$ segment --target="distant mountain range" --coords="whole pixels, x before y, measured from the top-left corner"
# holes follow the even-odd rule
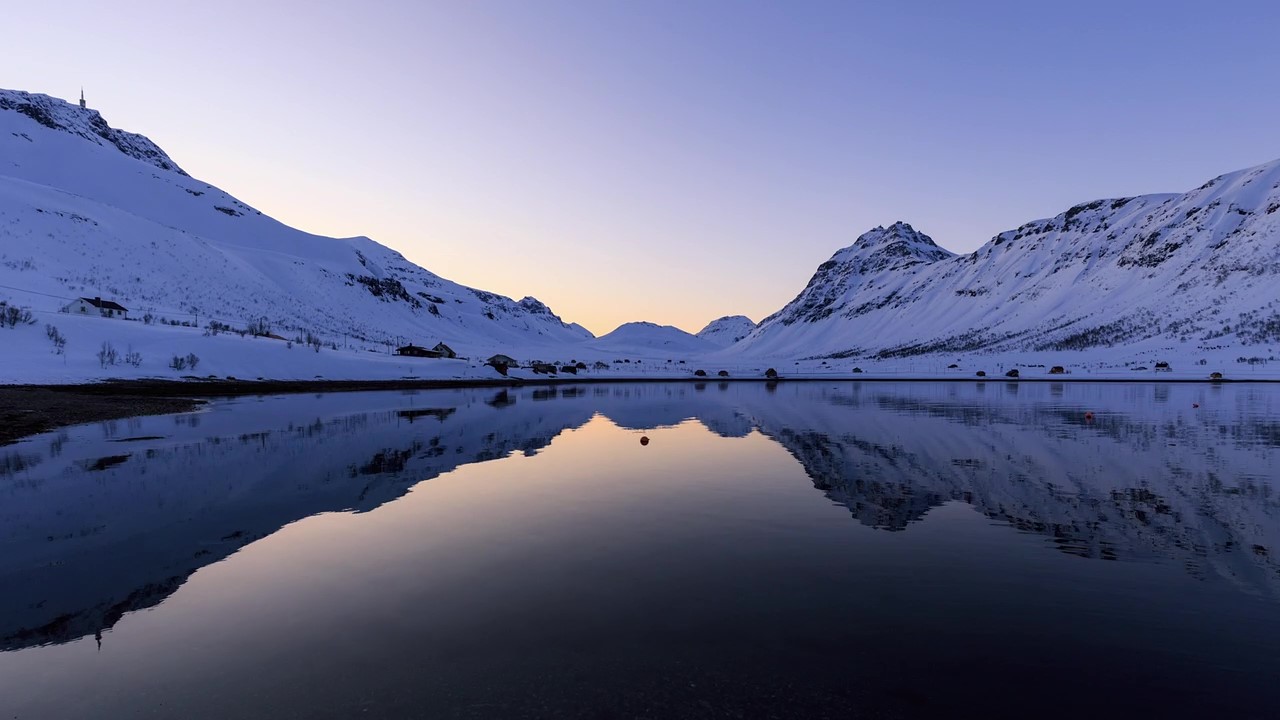
[[[797,298],[758,324],[741,315],[716,319],[696,335],[651,323],[629,323],[598,339],[580,325],[565,322],[536,298],[514,299],[447,281],[366,237],[332,239],[292,229],[209,184],[195,180],[148,138],[111,128],[98,112],[44,95],[0,89],[0,296],[0,300],[50,314],[77,296],[109,298],[160,322],[206,326],[211,321],[237,326],[263,321],[284,338],[314,333],[337,346],[380,351],[411,342],[430,345],[440,340],[473,357],[499,351],[541,357],[584,357],[647,353],[660,356],[812,360],[858,358],[882,362],[983,352],[1127,351],[1140,347],[1228,350],[1271,357],[1280,338],[1280,160],[1221,176],[1188,193],[1096,200],[1000,234],[973,253],[956,256],[904,222],[873,229],[823,263]]]
[[[702,354],[718,348],[717,344],[693,335],[673,326],[644,322],[633,322],[623,324],[611,332],[593,341],[590,345],[598,350],[622,352],[633,352],[639,350],[656,350],[683,356]]]

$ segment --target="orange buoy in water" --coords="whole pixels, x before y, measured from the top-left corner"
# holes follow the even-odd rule
[[[1094,414],[1091,412],[1086,412],[1083,418],[1087,421],[1092,421],[1094,418]]]
[[[650,440],[647,436],[643,436],[640,438],[640,442],[642,446],[646,446],[649,444]]]

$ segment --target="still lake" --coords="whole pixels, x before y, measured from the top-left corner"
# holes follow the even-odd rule
[[[303,395],[221,400],[196,413],[87,424],[0,448],[0,718],[385,718],[940,717],[1278,717],[1280,703],[1280,385],[1030,383],[708,382]]]

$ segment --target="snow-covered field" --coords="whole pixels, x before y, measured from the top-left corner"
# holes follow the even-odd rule
[[[434,359],[396,356],[386,348],[359,344],[319,347],[288,341],[228,332],[212,334],[201,328],[148,324],[139,321],[77,316],[51,311],[38,311],[35,323],[0,330],[0,384],[57,384],[111,379],[188,378],[313,380],[496,379],[503,377],[484,363],[488,355],[462,356],[458,359]],[[761,376],[765,368],[755,362],[732,359],[712,365],[699,365],[685,355],[638,349],[622,353],[595,348],[589,341],[552,348],[530,344],[506,351],[525,365],[535,360],[563,364],[581,362],[589,367],[578,376],[621,378],[690,376],[700,367],[712,375],[725,368],[735,375]],[[51,324],[66,341],[62,354],[57,354],[46,329]],[[541,377],[526,367],[510,370],[508,377],[529,379]],[[184,359],[191,355],[198,359],[195,367],[175,368],[175,358]],[[107,365],[100,356],[106,344],[115,351],[115,362]],[[136,352],[140,364],[132,366],[126,358]],[[596,368],[597,362],[605,362],[606,369]]]
[[[76,316],[55,312],[40,312],[35,324],[0,329],[1,383],[58,384],[110,379],[187,378],[314,380],[495,379],[502,377],[479,356],[452,359],[431,359],[396,356],[384,348],[313,346],[287,341],[228,332],[212,334],[201,328],[148,324],[138,321]],[[523,364],[532,361],[581,362],[588,366],[575,377],[600,379],[689,378],[700,368],[714,381],[721,369],[734,378],[760,378],[772,367],[784,378],[829,378],[868,379],[939,378],[974,379],[981,369],[992,380],[1003,380],[1006,370],[1018,369],[1021,378],[1166,380],[1207,379],[1211,372],[1221,372],[1229,380],[1280,380],[1280,364],[1240,364],[1231,350],[1188,354],[1170,346],[1133,347],[1107,354],[1080,351],[971,353],[962,356],[883,360],[796,360],[784,357],[750,357],[727,352],[697,353],[668,352],[632,348],[630,352],[601,349],[589,341],[560,347],[552,354],[516,356]],[[62,354],[57,354],[45,328],[52,324],[67,341]],[[510,370],[509,377],[527,379],[544,377],[524,368]],[[194,355],[198,360],[195,367],[174,368],[175,360]],[[115,350],[114,364],[106,364],[100,356],[105,345]],[[1050,367],[1061,365],[1067,374],[1049,375]],[[1170,363],[1169,371],[1154,369],[1158,361]],[[136,352],[136,367],[126,360]],[[14,359],[31,360],[19,366]]]

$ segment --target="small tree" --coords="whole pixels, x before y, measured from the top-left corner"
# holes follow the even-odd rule
[[[271,326],[266,317],[262,317],[257,320],[250,322],[247,328],[247,332],[255,336],[266,336],[271,334]]]
[[[182,356],[174,355],[171,360],[169,367],[177,371],[185,370],[187,366],[187,358]]]
[[[189,353],[185,358],[187,366],[193,371],[195,370],[199,362],[199,358],[193,353]]]
[[[124,357],[124,362],[136,368],[141,366],[142,361],[142,357],[140,353],[134,350],[130,346]]]
[[[62,355],[65,353],[66,339],[55,326],[50,324],[46,326],[46,335],[53,344],[55,354]]]
[[[113,366],[117,363],[118,357],[118,353],[110,341],[104,341],[98,351],[97,356],[101,368],[105,368],[109,366]]]

